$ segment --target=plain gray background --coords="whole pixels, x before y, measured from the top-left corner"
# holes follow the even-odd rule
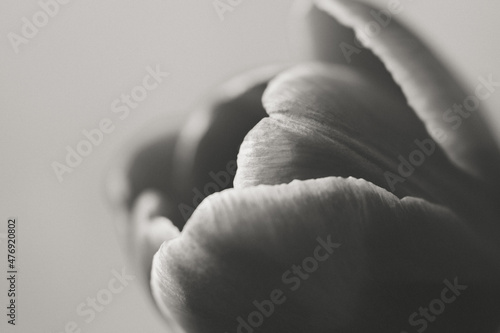
[[[30,17],[40,9],[36,1],[1,0],[0,5],[0,75],[1,139],[0,234],[5,234],[7,217],[16,216],[19,220],[19,244],[18,255],[19,273],[18,324],[14,329],[6,324],[5,309],[0,314],[2,331],[49,333],[63,332],[66,323],[76,321],[83,332],[160,332],[162,325],[137,282],[133,282],[89,323],[75,313],[77,305],[107,287],[113,269],[121,270],[125,262],[116,238],[114,225],[104,197],[104,180],[107,172],[126,145],[134,145],[177,126],[189,110],[216,85],[236,74],[258,65],[295,59],[289,42],[287,17],[291,1],[279,0],[245,0],[221,22],[212,5],[212,0],[155,0],[151,1],[113,0],[70,1],[16,54],[7,38],[9,32],[20,33],[23,16]],[[500,41],[498,37],[500,2],[488,0],[461,1],[453,0],[401,0],[405,8],[398,19],[406,21],[444,56],[468,86],[474,87],[480,74],[500,79]],[[96,128],[102,118],[111,118],[116,127],[71,174],[66,174],[61,184],[50,167],[53,161],[64,162],[67,145],[73,147],[84,138],[80,131]],[[147,66],[157,66],[172,74],[134,110],[126,120],[120,120],[110,109],[111,102],[142,82]],[[492,112],[500,107],[500,91],[484,103],[491,110],[491,120],[500,126],[500,114]],[[6,241],[0,238],[1,278],[6,270]],[[6,280],[2,278],[0,284],[1,310],[6,302]],[[390,1],[371,1],[385,7]],[[149,134],[144,132],[145,127],[151,129]]]

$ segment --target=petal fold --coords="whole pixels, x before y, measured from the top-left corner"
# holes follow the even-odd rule
[[[408,105],[391,90],[377,84],[376,80],[361,71],[346,66],[316,63],[310,63],[297,66],[277,76],[269,85],[263,97],[264,106],[269,115],[250,131],[240,148],[238,159],[238,169],[234,184],[237,189],[262,184],[275,184],[288,183],[295,179],[307,179],[334,176],[362,178],[390,191],[399,197],[414,196],[449,207],[472,222],[486,234],[498,235],[498,209],[495,202],[498,197],[486,185],[463,172],[452,164],[437,144],[428,135],[423,124]]]
[[[344,0],[315,0],[316,5],[342,24],[354,30],[359,40],[383,62],[405,94],[409,104],[423,121],[431,136],[441,145],[445,152],[456,165],[478,178],[492,182],[497,186],[500,184],[500,152],[482,113],[480,106],[482,98],[466,91],[441,61],[411,32],[394,18],[384,26],[377,24],[372,13],[378,10],[358,1]],[[379,28],[370,30],[374,22]],[[487,79],[483,78],[482,81],[488,81],[491,77]]]
[[[452,306],[446,307],[446,314],[433,323],[429,332],[488,332],[498,325],[499,268],[497,252],[480,241],[472,230],[448,209],[414,198],[399,199],[390,193],[364,180],[331,177],[322,179],[293,182],[289,184],[226,190],[210,197],[202,203],[185,226],[181,236],[163,244],[154,259],[151,284],[156,300],[165,313],[190,332],[237,332],[239,326],[252,325],[257,332],[398,332],[408,328],[408,316],[439,296],[443,288],[456,280],[467,288]]]

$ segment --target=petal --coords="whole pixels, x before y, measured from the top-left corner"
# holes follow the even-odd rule
[[[164,199],[161,214],[167,216],[181,229],[191,214],[202,199],[216,191],[231,187],[235,173],[234,168],[239,147],[244,137],[253,126],[266,115],[261,102],[262,95],[270,79],[286,65],[278,65],[265,67],[244,73],[216,89],[209,99],[203,101],[189,117],[185,125],[178,131],[155,139],[150,142],[128,146],[124,157],[119,158],[115,165],[108,173],[106,188],[107,195],[114,209],[122,215],[129,215],[138,197],[145,191],[152,190],[158,192]],[[213,174],[217,175],[221,173],[225,173],[215,180]]]
[[[173,156],[177,138],[176,133],[169,133],[166,135],[155,139],[146,143],[138,143],[134,140],[133,144],[127,143],[125,152],[118,158],[113,166],[108,172],[106,180],[106,195],[112,207],[117,211],[127,214],[131,212],[138,197],[145,191],[149,190],[157,192],[166,199],[164,209],[159,213],[163,215],[171,215],[174,211],[174,207],[168,206],[167,201],[172,202],[176,194],[173,190],[171,182],[171,177],[173,170]]]
[[[177,227],[169,220],[160,214],[164,209],[162,206],[165,201],[158,192],[148,190],[139,195],[132,208],[130,216],[126,217],[130,227],[126,230],[126,235],[121,240],[126,242],[125,247],[127,251],[128,258],[134,267],[136,272],[139,272],[146,287],[148,287],[150,278],[151,267],[153,256],[157,251],[163,242],[177,237],[180,233]]]
[[[394,81],[382,62],[371,50],[364,48],[355,38],[354,31],[350,28],[342,25],[327,13],[317,7],[312,0],[301,0],[294,3],[291,12],[290,26],[291,30],[291,43],[294,47],[295,54],[302,61],[315,61],[330,62],[338,64],[347,64],[353,68],[360,69],[365,73],[370,75],[376,79],[378,84],[383,84],[388,88],[392,89],[396,93],[402,96],[402,92],[399,87]]]
[[[423,198],[431,202],[448,206],[472,221],[487,234],[499,235],[497,197],[483,184],[457,169],[428,135],[422,123],[402,99],[362,72],[346,66],[311,63],[298,66],[279,75],[270,84],[263,97],[263,103],[270,117],[264,119],[248,134],[240,148],[235,186],[240,188],[262,184],[276,184],[287,183],[295,179],[305,179],[335,176],[362,178],[390,191],[401,198],[409,195]]]
[[[284,65],[271,65],[248,72],[236,77],[218,88],[209,100],[203,101],[197,109],[189,118],[186,124],[180,132],[173,159],[175,164],[172,178],[174,187],[178,194],[178,201],[182,206],[182,217],[179,223],[183,225],[203,198],[215,192],[232,187],[236,165],[236,159],[240,145],[248,131],[258,123],[266,114],[261,101],[263,93],[267,86],[269,80],[286,67]]]
[[[500,153],[490,130],[482,117],[481,110],[461,110],[466,115],[458,114],[452,110],[456,104],[463,108],[468,99],[474,98],[480,104],[478,97],[465,91],[449,71],[425,45],[413,34],[393,18],[387,25],[378,29],[376,34],[368,32],[371,23],[375,22],[371,12],[376,10],[358,1],[344,0],[315,0],[316,5],[342,24],[355,30],[356,34],[363,44],[379,57],[402,89],[410,105],[424,122],[431,136],[436,139],[453,162],[464,170],[477,177],[500,185]]]
[[[112,206],[121,244],[127,254],[135,269],[147,283],[148,289],[152,259],[162,242],[174,236],[182,228],[192,212],[203,199],[214,192],[231,187],[235,172],[238,147],[247,133],[265,114],[261,98],[268,81],[283,65],[267,67],[248,72],[232,80],[216,90],[215,96],[203,103],[190,117],[186,125],[177,132],[170,133],[146,143],[135,141],[127,145],[125,154],[116,161],[114,167],[107,173],[106,194]]]
[[[498,249],[480,242],[466,224],[445,208],[414,198],[399,199],[390,193],[362,180],[331,177],[317,180],[297,181],[283,185],[253,187],[227,190],[212,196],[203,202],[188,222],[180,237],[164,243],[154,259],[152,275],[152,290],[165,315],[176,320],[189,332],[236,332],[241,320],[253,322],[257,332],[398,332],[408,327],[408,316],[440,295],[447,282],[456,282],[467,287],[453,305],[446,305],[446,314],[433,323],[431,332],[487,332],[498,325],[499,278]],[[267,304],[267,315],[257,315],[255,311],[265,312],[254,303]],[[276,302],[272,310],[267,301],[274,298]]]

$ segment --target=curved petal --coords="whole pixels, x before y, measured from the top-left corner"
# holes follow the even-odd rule
[[[295,179],[306,179],[330,176],[351,176],[368,180],[381,187],[393,192],[400,198],[410,195],[448,206],[464,216],[487,234],[498,235],[498,210],[495,197],[485,185],[457,169],[429,137],[422,123],[402,99],[389,90],[377,85],[376,81],[360,71],[344,66],[312,63],[298,66],[281,74],[271,82],[263,97],[263,103],[270,117],[264,119],[248,134],[240,148],[235,187],[246,187],[261,184],[274,184],[287,183]]]
[[[165,204],[173,201],[176,194],[173,190],[172,186],[171,177],[173,170],[173,156],[177,138],[177,133],[169,133],[166,135],[155,139],[150,142],[139,144],[135,142],[132,144],[127,144],[125,154],[116,159],[115,163],[107,173],[106,178],[105,189],[107,198],[114,209],[127,214],[131,212],[138,197],[145,191],[157,191],[162,197],[166,198]],[[165,205],[160,213],[163,215],[170,215],[174,212],[173,207]]]
[[[363,47],[355,37],[354,31],[350,28],[343,25],[331,17],[331,15],[318,8],[312,0],[302,0],[294,2],[292,8],[290,18],[290,35],[291,43],[294,48],[296,57],[301,61],[318,61],[349,65],[357,69],[362,69],[363,72],[375,78],[378,84],[383,85],[392,90],[402,98],[403,96],[401,89],[394,81],[382,62],[371,50]]]
[[[261,100],[262,95],[269,80],[283,65],[268,67],[246,73],[232,80],[216,90],[216,94],[191,115],[186,125],[180,129],[146,143],[134,141],[126,147],[126,154],[117,159],[113,168],[107,173],[106,194],[113,208],[120,242],[135,270],[147,284],[148,289],[153,256],[163,241],[171,237],[182,228],[194,209],[205,197],[216,191],[231,187],[236,167],[236,159],[239,146],[247,132],[265,115]]]
[[[266,115],[261,99],[268,81],[287,65],[273,65],[247,72],[231,80],[214,91],[210,98],[201,103],[179,130],[136,147],[129,148],[125,158],[120,158],[108,175],[106,192],[114,208],[122,214],[129,215],[138,197],[145,191],[156,190],[164,199],[160,214],[168,217],[177,227],[181,229],[193,211],[203,198],[215,192],[231,187],[235,173],[236,159],[239,147],[244,137],[253,126]]]
[[[178,223],[182,227],[199,203],[207,196],[213,193],[232,187],[236,166],[236,159],[240,145],[248,131],[253,127],[266,115],[261,101],[262,95],[267,86],[269,80],[286,67],[284,65],[272,65],[247,72],[231,80],[217,89],[210,99],[202,102],[195,112],[191,114],[185,126],[181,129],[173,157],[174,164],[172,178],[174,188],[178,194],[178,212],[182,215]]]
[[[374,9],[358,1],[344,0],[315,0],[316,5],[342,24],[353,29],[363,45],[374,52],[382,61],[402,89],[410,105],[424,122],[431,136],[438,141],[452,161],[464,170],[481,179],[500,184],[500,153],[495,141],[478,108],[484,92],[475,95],[465,92],[448,70],[426,46],[413,34],[393,18],[382,27],[376,23],[371,13]],[[379,29],[370,30],[373,23],[377,24]]]
[[[398,332],[409,327],[408,316],[434,299],[441,297],[443,289],[451,282],[466,287],[454,305],[446,306],[446,314],[433,323],[430,332],[489,332],[498,324],[499,277],[498,251],[485,246],[464,223],[448,210],[419,199],[407,198],[400,200],[390,193],[362,180],[331,177],[317,180],[297,181],[285,185],[265,186],[226,190],[210,197],[200,205],[179,237],[163,244],[154,260],[152,275],[152,289],[155,297],[167,316],[174,318],[189,332],[286,332]]]

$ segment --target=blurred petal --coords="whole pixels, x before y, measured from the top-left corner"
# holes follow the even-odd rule
[[[402,89],[410,105],[424,122],[431,135],[439,142],[450,159],[462,169],[479,178],[500,185],[500,153],[493,137],[481,114],[481,110],[475,111],[475,115],[463,120],[457,128],[456,122],[445,118],[445,112],[450,109],[456,104],[462,104],[469,97],[474,95],[466,93],[449,71],[423,43],[407,29],[393,18],[388,25],[379,29],[377,33],[369,33],[370,23],[375,21],[370,12],[374,9],[358,1],[346,0],[315,0],[317,6],[332,16],[342,24],[355,30],[356,34],[363,44],[374,52],[382,61]],[[439,131],[443,131],[447,136],[447,140],[440,140]]]
[[[116,164],[108,173],[106,185],[106,194],[120,221],[119,229],[127,229],[127,221],[137,199],[144,191],[156,191],[163,199],[160,215],[167,216],[180,230],[191,214],[202,199],[215,191],[219,191],[231,187],[235,172],[227,174],[228,178],[205,191],[207,184],[215,182],[210,173],[227,172],[228,167],[234,167],[239,147],[245,135],[265,114],[261,99],[268,82],[284,65],[266,67],[248,72],[230,81],[216,90],[214,96],[202,103],[198,110],[190,115],[187,122],[180,130],[146,143],[139,144],[135,143],[133,147],[128,149],[126,156],[117,160]],[[198,196],[196,191],[200,191],[204,197]]]
[[[137,199],[134,203],[130,216],[126,219],[129,226],[125,238],[128,257],[134,266],[135,270],[141,274],[143,279],[146,283],[149,281],[153,256],[164,241],[177,237],[180,233],[178,229],[173,225],[171,221],[160,215],[164,208],[162,207],[164,200],[158,192],[150,191],[144,191]]]
[[[363,178],[402,197],[410,195],[426,199],[434,203],[446,205],[467,218],[475,221],[477,227],[487,234],[493,231],[499,235],[497,199],[485,185],[457,169],[429,137],[422,123],[405,102],[361,72],[345,66],[321,64],[304,64],[282,73],[271,82],[262,100],[269,115],[250,131],[240,149],[235,187],[246,187],[262,184],[276,184],[287,183],[295,179],[306,179],[335,176]],[[417,160],[418,156],[419,166],[412,166],[407,160]]]
[[[498,326],[499,277],[498,250],[482,243],[468,226],[448,210],[419,199],[407,198],[402,200],[366,181],[331,177],[317,180],[297,181],[285,185],[263,186],[228,190],[212,196],[203,202],[188,222],[180,237],[164,243],[154,259],[152,278],[152,290],[165,315],[176,320],[189,332],[236,332],[240,319],[249,322],[248,315],[257,310],[254,301],[260,303],[271,298],[273,290],[282,291],[282,304],[274,304],[272,313],[261,317],[255,332],[399,332],[408,327],[408,316],[439,296],[445,280],[458,282],[468,288],[452,305],[447,305],[445,314],[433,323],[430,332],[487,332]],[[302,266],[300,275],[292,266]]]
[[[210,99],[202,102],[199,107],[189,118],[185,126],[181,129],[174,157],[175,166],[173,174],[173,179],[179,202],[182,206],[182,216],[179,221],[179,225],[183,225],[203,198],[215,192],[232,187],[235,170],[235,165],[239,147],[245,136],[266,114],[261,101],[263,93],[267,86],[268,81],[285,68],[285,65],[271,65],[248,72],[233,79],[217,89]],[[218,179],[216,175],[221,173],[225,174]]]
[[[126,171],[124,175],[128,190],[124,199],[127,207],[132,208],[137,198],[146,190],[153,190],[158,192],[170,201],[172,201],[176,194],[173,190],[171,177],[173,170],[173,157],[177,139],[176,133],[171,133],[168,135],[157,139],[143,146],[139,147],[133,156],[127,162]],[[170,215],[171,208],[167,211],[163,212],[164,215]]]
[[[265,114],[261,98],[268,81],[282,66],[251,71],[233,80],[219,88],[214,97],[204,103],[199,110],[191,115],[185,127],[146,143],[133,140],[133,145],[128,145],[125,156],[118,159],[107,175],[106,192],[114,213],[120,242],[136,271],[140,273],[148,288],[152,259],[162,242],[177,235],[184,225],[191,213],[203,199],[214,191],[219,191],[231,187],[235,172],[238,147],[247,133]],[[218,174],[224,170],[224,183],[217,182],[217,188],[211,187],[211,193],[205,192],[205,186],[215,180],[209,174]],[[228,165],[235,170],[227,174]],[[201,191],[203,196],[196,196],[197,191]]]
[[[174,153],[177,137],[177,133],[168,133],[167,135],[145,142],[141,142],[133,139],[126,147],[123,154],[116,158],[114,164],[107,173],[105,185],[106,196],[116,218],[116,224],[121,234],[130,232],[130,223],[138,198],[146,192],[153,192],[161,198],[162,202],[158,206],[157,216],[168,216],[176,222],[178,213],[176,202],[177,193],[174,188],[172,178]]]
[[[301,0],[295,2],[291,12],[290,27],[290,37],[292,45],[295,47],[295,53],[301,61],[314,61],[331,62],[337,64],[348,64],[356,69],[362,69],[362,71],[376,79],[378,85],[385,85],[387,89],[391,89],[403,99],[403,95],[401,89],[394,81],[382,62],[372,51],[363,47],[355,38],[354,32],[351,28],[344,26],[334,19],[327,13],[317,7],[312,0]]]

